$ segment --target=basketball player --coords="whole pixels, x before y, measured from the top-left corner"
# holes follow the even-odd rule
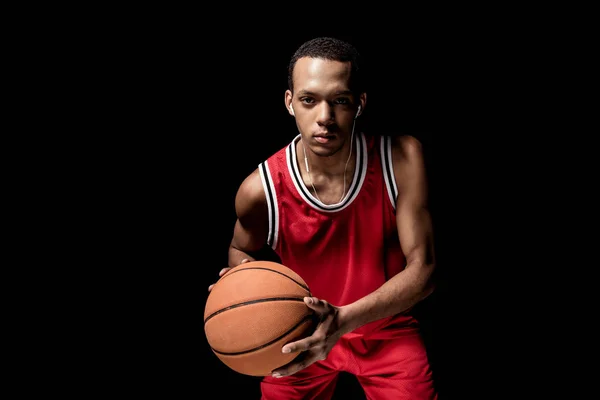
[[[320,322],[311,337],[284,345],[282,352],[299,353],[299,357],[261,381],[262,399],[328,399],[333,395],[338,374],[342,370],[354,374],[370,399],[437,399],[429,362],[416,319],[411,314],[411,308],[433,292],[432,274],[435,266],[431,221],[427,203],[427,186],[422,149],[418,140],[409,136],[385,136],[367,135],[355,129],[356,122],[365,108],[367,101],[358,51],[348,43],[332,38],[321,37],[304,43],[294,54],[289,65],[288,89],[285,93],[285,107],[295,119],[299,133],[289,144],[260,164],[242,183],[235,198],[236,222],[229,251],[229,267],[222,270],[220,275],[243,262],[256,260],[256,254],[266,245],[273,249],[284,265],[296,271],[307,283],[314,297],[306,297],[304,302],[320,316]]]

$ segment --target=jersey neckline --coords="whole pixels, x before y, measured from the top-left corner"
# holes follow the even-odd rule
[[[286,158],[288,169],[296,190],[306,203],[318,210],[328,212],[337,212],[343,210],[352,203],[359,193],[366,177],[367,165],[367,151],[366,138],[362,132],[355,136],[355,173],[347,193],[341,201],[333,204],[325,204],[315,197],[304,183],[302,177],[297,160],[296,147],[296,143],[302,138],[299,133],[288,146],[286,150]]]

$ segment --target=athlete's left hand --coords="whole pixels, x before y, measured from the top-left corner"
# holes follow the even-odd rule
[[[341,336],[338,318],[338,314],[339,308],[330,304],[326,301],[313,297],[305,297],[304,301],[307,306],[314,310],[319,322],[312,335],[300,340],[288,343],[282,347],[282,352],[287,353],[304,352],[302,354],[289,363],[273,371],[272,376],[278,378],[291,375],[307,367],[317,361],[325,359],[335,344]]]

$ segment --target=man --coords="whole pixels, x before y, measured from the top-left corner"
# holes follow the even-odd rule
[[[427,203],[427,186],[423,155],[419,141],[409,136],[377,136],[355,131],[356,122],[367,105],[359,53],[348,43],[333,38],[321,37],[309,41],[298,47],[289,64],[289,88],[285,93],[285,106],[296,122],[299,132],[289,145],[272,155],[245,179],[238,189],[235,201],[237,218],[229,251],[229,267],[222,270],[219,275],[244,262],[255,260],[258,252],[266,246],[274,250],[282,264],[296,271],[307,283],[314,297],[307,297],[304,302],[319,315],[320,321],[312,336],[285,345],[281,351],[300,354],[291,363],[276,370],[261,381],[262,399],[327,399],[333,395],[338,372],[345,371],[355,375],[370,399],[437,399],[427,354],[411,308],[433,292],[432,274],[435,268],[432,225]]]

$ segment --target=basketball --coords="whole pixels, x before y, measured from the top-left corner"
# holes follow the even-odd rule
[[[303,298],[311,295],[308,285],[299,275],[284,265],[269,261],[253,261],[242,264],[231,269],[218,280],[210,292],[206,302],[204,314],[204,327],[206,338],[213,352],[225,365],[241,374],[255,376],[267,376],[275,369],[288,363],[298,356],[298,353],[282,354],[281,349],[286,344],[307,337],[312,333],[316,325],[313,311],[304,303]]]

